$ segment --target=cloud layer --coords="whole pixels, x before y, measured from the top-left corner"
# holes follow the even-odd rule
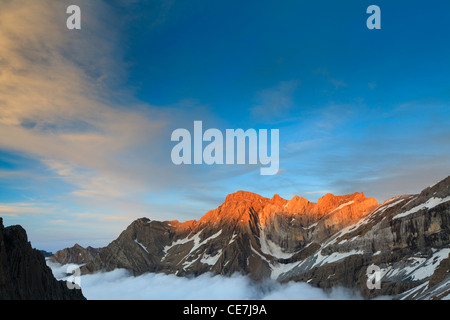
[[[148,187],[134,170],[129,170],[129,164],[120,157],[143,145],[152,146],[149,137],[155,137],[165,122],[149,109],[136,107],[125,107],[112,101],[120,97],[109,81],[124,74],[116,45],[112,38],[117,37],[98,16],[91,16],[109,9],[102,1],[95,5],[88,1],[82,1],[83,13],[83,35],[67,30],[64,23],[64,3],[52,1],[41,2],[21,0],[6,3],[0,14],[1,27],[0,50],[2,69],[0,76],[0,148],[29,154],[39,159],[54,173],[78,188],[73,195],[89,197],[117,197],[124,194],[123,185],[142,189]],[[28,21],[13,25],[12,21]]]
[[[236,274],[229,277],[218,275],[204,274],[194,278],[179,277],[174,275],[169,275],[153,273],[149,273],[134,277],[126,269],[117,269],[113,271],[81,276],[81,286],[84,296],[89,300],[257,300],[335,300],[362,299],[360,295],[344,288],[336,288],[327,293],[321,289],[313,287],[305,283],[290,282],[286,284],[281,284],[275,281],[266,281],[258,284],[245,276]],[[47,262],[57,279],[65,279],[64,274],[68,267]]]

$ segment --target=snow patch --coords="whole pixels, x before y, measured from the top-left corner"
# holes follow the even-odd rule
[[[237,234],[233,232],[233,234],[228,244],[229,246],[234,240],[235,242],[235,238],[237,237]]]
[[[303,229],[310,229],[317,226],[319,222],[320,221],[316,222],[305,228]]]
[[[338,252],[333,252],[332,254],[323,256],[320,251],[316,254],[317,258],[315,264],[314,262],[314,267],[317,266],[321,266],[328,263],[333,263],[341,260],[353,255],[359,255],[364,253],[363,251],[355,250],[350,250],[352,251],[342,253]]]
[[[276,244],[266,237],[266,234],[264,228],[260,228],[260,248],[262,252],[268,255],[270,255],[276,258],[283,259],[291,258],[294,253],[287,253],[283,251],[281,247],[280,247]]]
[[[400,198],[401,196],[399,197],[395,197],[391,199],[386,200],[386,202],[380,206],[369,215],[370,216],[371,216],[379,211],[379,213],[382,213],[389,208],[395,206],[401,202],[405,200],[405,198]]]
[[[430,209],[440,204],[445,202],[450,201],[450,196],[449,196],[445,198],[434,198],[436,197],[431,198],[427,201],[426,202],[415,207],[405,212],[396,215],[393,219],[396,219],[408,216],[409,215],[419,211],[423,209]]]
[[[161,259],[163,260],[167,257],[168,251],[175,246],[176,246],[187,243],[192,241],[194,242],[192,247],[188,253],[186,255],[181,261],[185,260],[186,261],[182,264],[186,267],[188,266],[198,259],[196,259],[193,261],[187,262],[186,260],[189,256],[190,254],[209,241],[219,236],[222,232],[222,230],[219,230],[218,232],[211,236],[203,240],[204,241],[200,240],[200,236],[203,231],[204,230],[202,230],[190,238],[189,239],[189,234],[186,238],[180,239],[174,242],[170,245],[169,246],[165,246],[163,250],[165,252],[165,256]]]
[[[211,265],[211,266],[216,264],[216,263],[222,254],[222,249],[221,249],[214,255],[212,256],[205,254],[204,253],[200,261],[201,262],[205,264]]]
[[[416,257],[412,257],[407,260],[408,265],[395,268],[391,267],[384,270],[386,275],[382,276],[388,278],[397,277],[401,277],[404,279],[409,279],[413,281],[419,281],[430,277],[443,259],[447,258],[450,252],[450,248],[445,248],[435,252],[430,258]]]
[[[295,262],[284,264],[276,262],[274,264],[270,264],[271,270],[271,276],[270,274],[271,279],[276,280],[283,274],[291,270],[295,267],[301,263],[297,261],[298,262]]]
[[[135,244],[136,243],[148,253],[149,253],[147,249],[144,245],[137,241],[137,239],[134,239]]]
[[[252,245],[250,243],[250,248],[252,252],[256,253],[260,258],[269,263],[270,266],[270,261],[269,261],[255,249],[254,249]]]
[[[346,203],[342,204],[338,207],[331,211],[330,214],[343,208],[354,203],[353,199],[352,201],[350,201]]]

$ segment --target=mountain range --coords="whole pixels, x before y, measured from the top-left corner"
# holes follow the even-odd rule
[[[268,199],[252,192],[239,191],[229,195],[219,207],[206,213],[201,219],[182,222],[176,221],[153,221],[147,218],[141,218],[134,221],[114,240],[104,248],[83,248],[79,245],[59,251],[49,259],[55,262],[83,264],[82,273],[90,273],[125,268],[137,275],[149,272],[159,272],[181,276],[197,276],[204,273],[231,275],[235,273],[245,274],[257,281],[271,278],[281,282],[301,281],[326,290],[339,286],[357,290],[367,299],[387,295],[397,299],[450,299],[450,176],[418,194],[397,196],[378,205],[376,198],[368,198],[362,193],[339,196],[327,194],[314,203],[297,196],[288,201],[276,195]],[[377,288],[367,285],[373,278],[369,267],[375,267],[380,284]]]

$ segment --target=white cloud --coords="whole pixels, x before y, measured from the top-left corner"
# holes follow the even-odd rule
[[[29,202],[25,203],[23,202],[17,203],[0,203],[0,216],[7,216],[14,217],[18,216],[47,215],[51,215],[58,211],[58,207],[48,203],[37,203]]]
[[[251,110],[252,116],[260,120],[278,121],[282,118],[288,116],[290,112],[295,106],[293,96],[299,85],[299,80],[291,80],[289,81],[281,81],[277,86],[263,90],[257,93],[256,97],[257,99],[257,103]]]
[[[123,197],[134,201],[128,196],[163,188],[171,182],[169,167],[162,161],[164,148],[169,148],[170,139],[164,139],[164,129],[170,121],[170,110],[162,110],[138,101],[127,92],[118,91],[117,81],[126,74],[120,46],[120,31],[113,23],[114,14],[110,12],[108,2],[80,0],[76,2],[82,9],[82,31],[69,31],[65,26],[65,1],[41,0],[18,0],[2,2],[0,19],[0,149],[19,153],[40,161],[53,173],[62,180],[72,185],[74,189],[70,194],[76,198],[116,199]],[[152,152],[158,148],[161,152]]]
[[[247,276],[236,274],[229,276],[206,274],[193,278],[182,277],[157,273],[149,273],[134,277],[126,269],[117,269],[110,272],[103,272],[81,276],[81,286],[83,294],[88,300],[265,300],[300,300],[361,299],[360,295],[344,288],[336,288],[327,293],[321,289],[313,287],[305,283],[290,282],[285,285],[272,280],[259,283],[253,281]],[[57,279],[67,279],[63,273],[67,270],[67,266],[47,262]]]

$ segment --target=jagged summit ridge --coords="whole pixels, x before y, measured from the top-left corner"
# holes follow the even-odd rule
[[[306,227],[327,215],[334,219],[337,224],[347,224],[367,214],[378,205],[375,198],[366,198],[363,193],[356,193],[348,195],[338,196],[329,193],[319,199],[317,203],[311,202],[307,199],[299,196],[294,196],[291,200],[287,200],[276,194],[271,198],[267,198],[252,192],[244,191],[237,191],[237,192],[227,195],[223,203],[215,209],[209,211],[202,217],[198,220],[191,220],[183,222],[176,220],[166,222],[174,232],[182,232],[190,231],[197,232],[201,230],[206,226],[214,226],[218,228],[222,226],[240,226],[245,229],[253,224],[253,228],[260,227],[264,228],[268,224],[278,219],[296,219],[295,216],[301,215],[293,225],[298,224],[302,227]],[[148,218],[142,218],[144,223],[152,223]]]
[[[229,202],[250,201],[256,201],[260,200],[267,199],[258,194],[251,192],[247,191],[239,190],[226,196],[224,203]]]
[[[227,196],[220,206],[208,212],[198,221],[192,220],[184,222],[172,221],[160,222],[142,218],[135,221],[102,253],[85,266],[89,272],[101,269],[111,270],[117,267],[131,269],[137,274],[147,271],[160,271],[179,274],[200,273],[207,271],[223,274],[242,272],[250,274],[255,278],[269,277],[271,273],[270,263],[282,259],[290,258],[313,242],[318,242],[370,212],[378,204],[374,198],[366,198],[361,192],[343,196],[327,194],[316,203],[311,202],[304,198],[297,197],[287,200],[276,194],[270,199],[251,192],[239,191]]]

